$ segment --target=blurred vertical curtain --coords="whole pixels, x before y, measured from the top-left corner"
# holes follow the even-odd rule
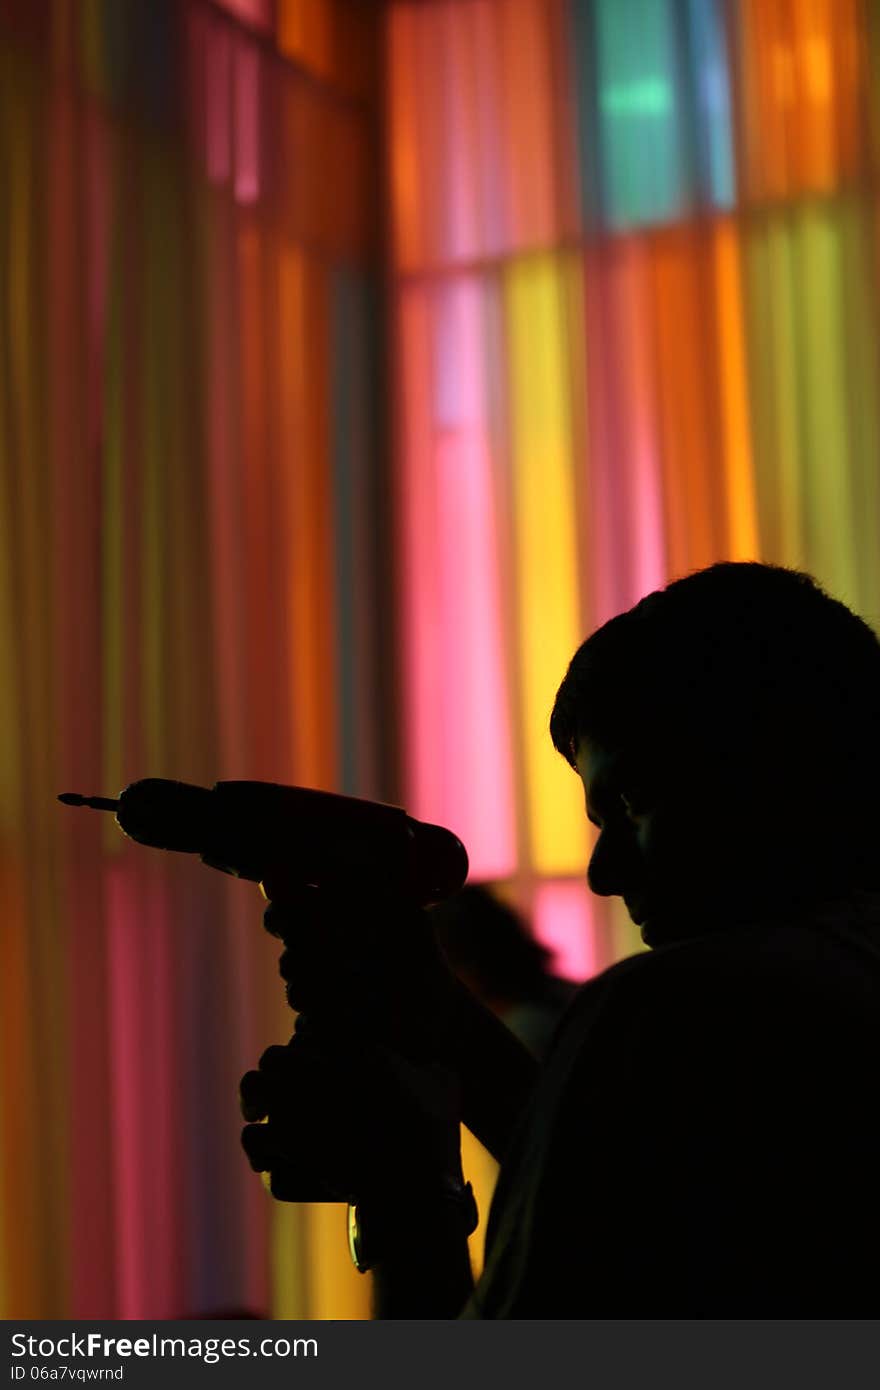
[[[343,1209],[273,1205],[238,1148],[237,1080],[269,1044],[293,1031],[255,888],[125,842],[110,818],[58,806],[61,790],[111,794],[145,774],[205,783],[243,776],[379,795],[374,597],[377,271],[377,15],[354,3],[167,0],[4,0],[0,7],[0,587],[0,860],[3,949],[0,1012],[0,1312],[10,1317],[179,1317],[236,1310],[281,1316],[364,1316],[367,1290],[347,1260]]]
[[[582,876],[590,848],[577,781],[550,747],[546,721],[567,662],[587,631],[673,576],[720,559],[759,558],[803,567],[875,623],[880,618],[877,171],[880,158],[880,18],[866,0],[143,0],[0,0],[0,887],[0,1314],[8,1317],[169,1317],[244,1309],[283,1316],[365,1317],[368,1285],[347,1266],[339,1208],[272,1206],[237,1151],[237,1076],[290,1028],[252,888],[122,842],[109,819],[56,806],[59,790],[112,793],[137,776],[261,777],[404,801],[412,814],[452,826],[469,846],[473,878],[496,881],[577,979],[640,945],[619,904],[589,899]]]

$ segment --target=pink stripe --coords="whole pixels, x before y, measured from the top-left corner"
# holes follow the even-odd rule
[[[402,292],[399,319],[402,390],[402,436],[399,457],[399,553],[401,561],[396,584],[401,598],[402,645],[405,693],[404,714],[405,795],[412,814],[429,820],[443,805],[443,768],[436,744],[443,721],[441,652],[438,637],[443,622],[438,587],[440,548],[435,515],[435,477],[429,424],[431,413],[429,386],[431,375],[428,292],[418,286]]]
[[[533,903],[532,921],[536,938],[555,953],[554,972],[575,982],[588,979],[597,973],[604,965],[596,906],[583,880],[545,881],[536,887]]]
[[[262,30],[270,30],[272,26],[273,0],[215,0],[218,4],[232,15],[245,23]]]
[[[514,872],[516,854],[509,698],[505,680],[498,546],[490,453],[483,398],[481,291],[472,281],[435,292],[416,287],[405,291],[401,304],[404,423],[401,460],[402,597],[407,700],[406,802],[413,815],[450,825],[465,841],[473,875],[500,879]]]
[[[125,1319],[143,1317],[148,1297],[146,1232],[147,1204],[145,1200],[152,1146],[142,1131],[147,1110],[142,1089],[143,1052],[146,1040],[142,969],[137,946],[144,930],[128,865],[120,860],[105,869],[105,893],[108,947],[108,1017],[110,1037],[110,1092],[115,1205],[117,1317]]]
[[[179,955],[174,942],[184,874],[162,859],[148,859],[136,848],[105,870],[107,918],[111,1133],[115,1208],[117,1318],[174,1317],[185,1304],[186,1251],[181,1248],[182,1213],[181,1096],[175,1008],[175,983],[179,975]]]
[[[241,43],[236,46],[234,58],[235,105],[235,197],[239,203],[253,203],[258,199],[260,192],[259,141],[259,96],[260,86],[259,53],[253,45]]]
[[[222,1028],[223,1059],[235,1085],[243,1072],[253,1067],[269,1041],[285,1041],[293,1030],[294,1016],[281,1005],[275,1010],[272,1006],[282,995],[277,973],[278,947],[260,929],[262,901],[251,883],[228,881],[220,884],[216,895],[223,928],[227,969],[234,981],[235,1013]],[[271,1217],[260,1182],[254,1182],[246,1163],[240,1160],[235,1171],[236,1180],[234,1188],[237,1248],[241,1251],[237,1287],[246,1306],[255,1309],[269,1308],[271,1301],[269,1246],[269,1226]],[[223,1124],[237,1129],[234,1088],[230,1089],[228,1114],[224,1112]],[[221,934],[217,931],[219,951]],[[213,932],[220,923],[212,923]]]
[[[437,491],[436,523],[441,581],[440,627],[436,637],[442,652],[443,767],[444,785],[440,819],[456,830],[469,850],[472,876],[501,879],[514,872],[516,862],[509,697],[505,682],[498,549],[490,451],[484,405],[485,388],[481,350],[483,334],[481,291],[474,281],[465,281],[441,292],[437,300],[435,369],[437,374],[435,409],[437,421],[434,450]],[[431,746],[431,728],[425,725],[421,737]]]
[[[185,870],[175,874],[172,866],[163,859],[151,860],[142,855],[138,867],[147,919],[138,925],[143,936],[144,976],[142,985],[149,1014],[148,1044],[143,1047],[148,1069],[141,1079],[144,1114],[148,1117],[143,1143],[149,1154],[148,1184],[142,1199],[148,1218],[148,1267],[142,1274],[148,1285],[148,1303],[140,1315],[171,1318],[185,1305],[184,1272],[186,1265],[179,1236],[183,1226],[181,1203],[182,1156],[180,1149],[181,1118],[174,994],[175,981],[179,978],[179,953],[175,950],[174,935],[187,926],[179,922],[180,894],[172,890],[183,882]]]

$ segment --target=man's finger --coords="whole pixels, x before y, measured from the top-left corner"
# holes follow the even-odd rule
[[[268,1171],[285,1161],[285,1149],[272,1123],[248,1124],[241,1132],[241,1142],[253,1170],[257,1172]]]
[[[281,1045],[271,1045],[262,1053],[258,1064],[259,1070],[267,1079],[276,1080],[282,1077],[289,1072],[291,1064],[291,1055],[288,1047]]]
[[[345,1194],[329,1185],[326,1180],[297,1163],[285,1162],[273,1166],[270,1176],[270,1189],[272,1196],[278,1200],[292,1202],[338,1201],[345,1200]]]
[[[246,1073],[241,1079],[239,1086],[239,1105],[243,1118],[250,1123],[255,1123],[264,1119],[268,1113],[270,1100],[265,1076],[258,1071],[253,1070]]]

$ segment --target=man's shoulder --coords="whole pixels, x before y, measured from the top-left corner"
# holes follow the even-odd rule
[[[637,954],[613,964],[585,986],[579,999],[583,1017],[597,1021],[632,1013],[640,1017],[676,1014],[709,1017],[735,1012],[811,1008],[821,1001],[829,1008],[844,1008],[871,998],[880,1005],[880,949],[858,933],[839,932],[828,926],[808,923],[754,926],[714,932]]]
[[[753,928],[740,931],[713,932],[639,952],[612,964],[588,983],[600,989],[636,993],[643,989],[650,989],[660,982],[684,981],[692,977],[710,978],[717,973],[727,975],[736,970],[752,971],[765,954],[767,932],[758,933]]]
[[[880,934],[871,935],[851,928],[844,917],[836,923],[811,921],[753,925],[714,931],[633,955],[610,966],[594,980],[638,989],[645,981],[678,978],[724,976],[741,973],[753,978],[762,974],[774,975],[780,970],[804,969],[822,971],[831,961],[852,962],[863,970],[867,967],[880,974]]]

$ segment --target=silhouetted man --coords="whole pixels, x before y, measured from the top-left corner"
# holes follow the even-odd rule
[[[379,1316],[519,1318],[660,1317],[875,1317],[880,1310],[875,1263],[880,1241],[880,1123],[877,1090],[880,1026],[880,644],[868,626],[801,573],[755,564],[722,564],[677,581],[604,625],[576,653],[557,696],[550,724],[553,742],[583,781],[587,814],[600,831],[587,873],[594,893],[621,895],[651,950],[608,969],[579,991],[541,1068],[498,1046],[493,1020],[448,977],[428,938],[425,915],[386,910],[386,947],[345,944],[346,894],[270,909],[266,924],[288,940],[286,969],[316,1026],[311,1045],[272,1050],[243,1084],[247,1118],[268,1113],[270,1123],[244,1131],[251,1162],[278,1175],[297,1163],[325,1175],[328,1195],[359,1200],[366,1262],[375,1269]],[[465,1242],[473,1218],[457,1152],[460,1113],[502,1160],[490,1217],[484,1275],[472,1289]],[[362,1098],[342,1125],[327,1098],[336,1086]]]

